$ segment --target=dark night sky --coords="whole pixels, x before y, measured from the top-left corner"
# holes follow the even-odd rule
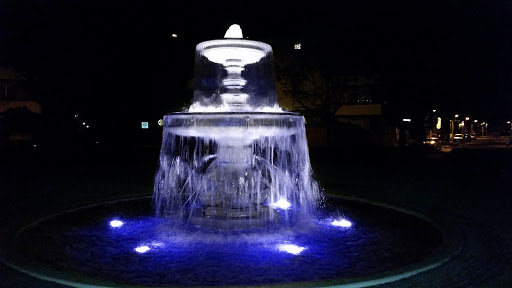
[[[0,5],[0,63],[35,72],[44,84],[41,88],[46,111],[55,112],[67,111],[72,114],[78,112],[105,117],[117,117],[125,113],[149,113],[164,114],[189,101],[192,95],[183,88],[193,71],[194,46],[203,41],[221,38],[231,23],[240,24],[246,37],[268,43],[274,48],[274,55],[289,52],[294,42],[302,42],[303,52],[328,61],[341,70],[361,69],[380,73],[388,86],[391,100],[412,111],[420,111],[434,108],[452,113],[468,113],[475,118],[489,118],[506,119],[512,115],[512,1],[472,0],[380,1],[351,0],[322,5],[317,0],[307,4],[276,5],[272,2],[253,2],[241,1],[233,5],[217,6],[188,2],[179,6],[173,1],[123,1],[3,0]],[[170,38],[172,33],[179,34],[177,39]]]

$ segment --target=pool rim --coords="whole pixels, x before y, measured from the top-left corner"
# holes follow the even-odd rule
[[[438,267],[452,258],[461,251],[463,244],[463,238],[459,227],[449,221],[432,218],[411,209],[396,206],[386,203],[373,201],[358,197],[326,194],[327,198],[358,202],[390,209],[419,218],[429,223],[441,233],[442,243],[424,259],[412,264],[370,275],[360,277],[298,282],[282,283],[263,285],[249,285],[236,287],[282,287],[286,288],[297,287],[336,287],[343,288],[366,287],[395,282]],[[38,279],[79,288],[87,287],[134,288],[177,287],[199,287],[197,286],[149,286],[119,283],[100,278],[85,275],[75,270],[69,270],[63,271],[16,254],[13,247],[7,247],[0,257],[2,263],[22,273]],[[153,198],[151,195],[144,194],[139,196],[124,197],[88,204],[54,213],[40,218],[18,229],[11,239],[10,245],[14,244],[19,236],[25,231],[49,219],[77,211],[104,205],[147,199]],[[207,286],[211,287],[230,287],[228,286]]]

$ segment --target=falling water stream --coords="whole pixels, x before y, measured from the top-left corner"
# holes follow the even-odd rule
[[[44,279],[58,281],[63,278],[72,286],[86,284],[110,286],[122,285],[173,286],[206,286],[277,285],[289,283],[322,281],[326,283],[383,273],[423,260],[441,244],[442,236],[428,221],[384,207],[325,197],[315,179],[309,158],[304,118],[301,114],[284,111],[278,105],[274,77],[272,48],[267,44],[243,39],[240,26],[232,25],[223,39],[203,42],[196,46],[194,89],[193,103],[188,110],[164,116],[162,144],[152,197],[103,203],[61,213],[29,225],[17,234],[15,244],[19,257],[43,267],[35,275],[48,275]],[[61,271],[70,271],[65,277]]]

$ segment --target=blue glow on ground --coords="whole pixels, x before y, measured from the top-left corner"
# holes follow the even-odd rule
[[[122,226],[123,226],[124,223],[122,221],[115,219],[117,220],[114,220],[110,221],[110,226],[114,228],[118,228]]]
[[[145,216],[118,218],[106,217],[95,225],[90,222],[64,230],[55,243],[44,242],[39,250],[48,254],[48,259],[62,259],[59,263],[62,267],[138,285],[153,286],[202,286],[206,283],[218,286],[245,286],[251,284],[263,285],[359,276],[383,271],[401,265],[402,258],[391,262],[388,252],[398,243],[402,243],[400,236],[404,231],[399,227],[391,226],[379,230],[382,224],[374,225],[369,219],[351,216],[358,219],[358,226],[352,224],[350,229],[341,228],[334,223],[346,226],[349,221],[334,211],[330,215],[322,214],[313,220],[307,219],[292,219],[293,228],[277,223],[257,230],[225,231],[209,230],[187,224],[179,224],[167,218]],[[115,220],[123,222],[121,230],[104,224]],[[88,213],[84,213],[84,219],[90,219]],[[374,265],[378,262],[386,265]]]
[[[443,239],[420,220],[402,215],[398,219],[395,212],[387,209],[367,207],[345,206],[343,213],[336,209],[321,210],[312,218],[294,213],[295,204],[290,210],[278,212],[282,215],[280,221],[261,228],[229,231],[210,229],[171,219],[150,216],[146,214],[132,215],[118,210],[115,205],[117,217],[102,207],[95,207],[78,211],[73,214],[73,221],[69,221],[68,217],[57,218],[52,225],[57,229],[50,238],[45,227],[24,232],[19,241],[34,253],[34,257],[63,269],[129,284],[154,287],[183,286],[226,286],[237,287],[253,285],[272,285],[276,287],[283,283],[314,281],[329,279],[361,277],[390,270],[419,260],[438,244]],[[122,222],[122,228],[112,228],[117,222]],[[348,228],[344,227],[352,220],[356,221]],[[147,205],[146,199],[141,205]]]

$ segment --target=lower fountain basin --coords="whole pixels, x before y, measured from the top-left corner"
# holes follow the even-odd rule
[[[307,287],[317,287],[352,282],[377,275],[392,275],[396,270],[404,271],[404,267],[417,266],[431,257],[443,244],[443,234],[430,222],[422,218],[393,209],[351,200],[328,199],[326,208],[313,219],[295,219],[294,225],[285,226],[275,223],[264,228],[241,231],[222,232],[174,223],[170,219],[153,217],[150,208],[150,196],[136,199],[109,202],[64,212],[41,220],[19,231],[15,238],[13,251],[8,261],[12,266],[37,277],[77,287],[84,284],[112,287],[128,287],[135,285],[151,287],[196,286],[242,286],[287,285]],[[331,225],[332,220],[340,217],[340,210],[353,224],[350,228]],[[293,218],[293,211],[280,211],[283,221]],[[108,224],[114,219],[122,221],[122,227],[113,227]]]

